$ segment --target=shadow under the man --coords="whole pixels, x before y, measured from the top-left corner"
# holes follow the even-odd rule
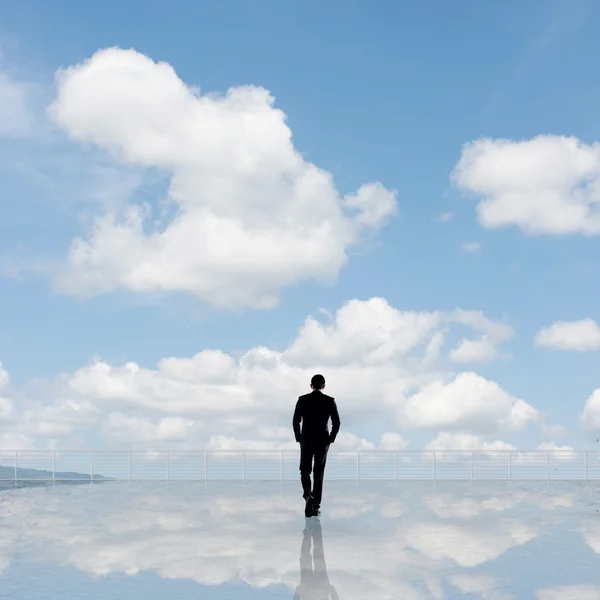
[[[295,591],[294,600],[335,600],[339,600],[336,590],[329,580],[325,560],[323,546],[321,525],[318,517],[306,518],[306,524],[303,534],[300,557],[300,582]],[[311,539],[313,544],[313,552],[311,556]]]

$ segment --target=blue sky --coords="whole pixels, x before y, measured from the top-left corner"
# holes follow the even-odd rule
[[[207,348],[237,356],[259,345],[281,352],[291,345],[305,319],[323,308],[333,313],[350,300],[380,297],[400,311],[473,310],[512,326],[515,335],[501,349],[512,357],[463,365],[453,371],[474,371],[533,407],[570,431],[552,442],[590,448],[597,438],[581,434],[577,416],[598,386],[598,352],[559,351],[535,346],[535,333],[557,321],[600,320],[596,299],[599,291],[598,234],[584,235],[581,231],[533,233],[518,224],[485,228],[475,212],[481,197],[452,183],[451,176],[467,143],[483,138],[511,140],[513,144],[549,134],[549,144],[559,144],[562,135],[592,146],[599,137],[596,34],[600,8],[590,1],[479,3],[409,2],[259,3],[228,2],[180,3],[105,2],[98,8],[60,2],[1,3],[0,72],[23,91],[24,109],[33,124],[27,133],[0,136],[0,251],[5,265],[0,283],[0,360],[11,378],[9,396],[19,416],[4,424],[3,434],[21,432],[31,444],[61,444],[61,434],[39,437],[33,421],[46,422],[50,415],[28,416],[31,380],[42,378],[42,405],[66,402],[75,392],[56,392],[58,374],[77,372],[95,355],[114,367],[130,361],[150,370],[164,357],[189,357]],[[150,169],[110,156],[93,126],[109,113],[69,112],[79,100],[74,95],[57,125],[43,110],[58,99],[54,75],[58,68],[77,65],[106,47],[132,49],[151,60],[167,62],[185,84],[223,95],[231,86],[254,85],[268,89],[286,115],[295,149],[309,162],[331,173],[340,197],[371,181],[395,191],[399,213],[367,232],[359,244],[347,247],[348,259],[328,285],[307,277],[278,288],[279,305],[266,310],[244,305],[231,311],[183,290],[133,291],[125,285],[86,299],[54,291],[46,264],[64,261],[72,239],[85,233],[85,223],[123,201],[148,202],[157,211],[157,200],[168,194],[170,174],[159,164]],[[479,431],[467,417],[452,430],[529,447],[538,446],[543,437],[534,423],[511,433]],[[399,424],[391,429],[418,446],[436,436],[432,429],[405,432]],[[342,370],[329,385],[344,417]],[[361,428],[356,425],[357,436],[376,442],[383,425]],[[156,427],[162,416],[136,407],[135,417]],[[78,391],[77,402],[96,402],[103,390]],[[120,411],[118,394],[98,412]],[[328,363],[316,359],[308,368],[327,373]],[[477,242],[480,252],[464,252],[462,245]],[[87,142],[77,138],[78,126],[86,128]],[[452,220],[440,222],[441,213],[452,213]],[[501,173],[500,181],[508,181],[513,172]],[[93,427],[82,439],[94,440]],[[266,382],[251,391],[259,396]],[[541,161],[541,173],[553,171]],[[357,358],[347,357],[346,368]]]

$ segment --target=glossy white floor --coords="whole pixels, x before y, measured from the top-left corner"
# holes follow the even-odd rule
[[[304,518],[300,482],[119,482],[45,485],[0,491],[0,597],[14,600],[136,598],[181,600],[185,598],[253,600],[283,598],[361,600],[469,598],[563,600],[600,598],[600,482],[341,482],[325,481],[321,518]]]

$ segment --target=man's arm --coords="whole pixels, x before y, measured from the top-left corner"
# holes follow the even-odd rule
[[[293,417],[293,428],[296,442],[300,442],[301,440],[300,424],[302,416],[301,405],[300,397],[296,404],[296,405]]]
[[[332,399],[331,415],[332,425],[332,430],[330,436],[330,443],[334,442],[340,428],[340,419],[336,403],[334,399]]]

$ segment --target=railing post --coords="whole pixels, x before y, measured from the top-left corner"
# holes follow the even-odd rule
[[[585,480],[589,479],[588,478],[588,451],[585,451]]]
[[[436,477],[436,450],[433,450],[433,478],[435,481]]]
[[[53,450],[53,483],[56,479],[56,450]]]
[[[132,451],[130,450],[128,454],[128,478],[131,482],[132,474]]]
[[[94,477],[94,453],[93,450],[90,454],[90,474],[91,480],[93,483]]]
[[[509,450],[509,480],[512,480],[512,450]]]

